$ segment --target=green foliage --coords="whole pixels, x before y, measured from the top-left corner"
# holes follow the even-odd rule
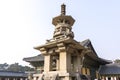
[[[114,63],[116,63],[120,64],[120,59],[116,59],[115,61],[114,59]]]
[[[0,70],[7,69],[9,65],[6,63],[2,64],[0,64]]]
[[[19,65],[19,63],[10,64],[10,65],[6,63],[2,64],[0,64],[0,70],[9,71],[17,71],[21,72],[28,71],[34,71],[34,68],[33,68],[26,66]]]

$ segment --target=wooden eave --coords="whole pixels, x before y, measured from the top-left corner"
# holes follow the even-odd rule
[[[85,56],[88,56],[90,60],[87,60],[86,64],[87,62],[87,64],[92,66],[92,65],[97,67],[97,66],[106,64],[111,63],[111,61],[103,59],[99,57],[98,56],[92,45],[91,41],[88,39],[86,40],[85,40],[82,42],[79,43],[81,44],[85,47],[87,52],[86,52]],[[93,64],[90,64],[91,63]]]
[[[44,66],[44,61],[33,61],[35,62],[30,62],[31,65],[35,67],[40,67]]]
[[[97,56],[96,57],[93,53],[89,53],[85,55],[88,56],[95,64],[99,66],[99,65],[103,65],[111,63],[111,61],[100,58]],[[88,59],[88,61],[89,61],[89,60]]]
[[[31,57],[23,58],[24,61],[29,62],[35,62],[44,61],[44,56],[40,54],[40,55],[35,56]]]

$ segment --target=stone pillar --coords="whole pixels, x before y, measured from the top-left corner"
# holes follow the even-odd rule
[[[66,71],[67,73],[67,54],[64,50],[64,52],[60,52],[60,71]]]
[[[71,71],[71,58],[70,54],[65,51],[61,51],[63,52],[60,52],[60,71],[66,72]]]
[[[70,55],[69,52],[68,54],[66,48],[64,44],[65,43],[60,43],[58,44],[57,44],[59,52],[59,56],[60,64],[60,71],[65,72],[71,71],[70,70],[71,68],[71,64]]]
[[[56,65],[56,69],[58,72],[59,69],[59,65],[60,67],[59,62],[59,60],[57,58]]]
[[[77,57],[77,65],[76,69],[77,67],[77,72],[81,72],[81,61],[80,63],[81,59],[79,55]]]
[[[83,67],[81,55],[79,59],[81,60],[79,60],[80,62],[80,72],[82,75],[82,67]]]
[[[44,64],[44,70],[45,72],[49,72],[50,70],[50,55],[45,55],[44,62],[45,66]]]
[[[68,72],[71,71],[71,54],[70,53],[66,53],[67,55],[67,65],[66,63],[67,67],[67,70]]]
[[[64,80],[72,80],[71,77],[67,76],[66,76]]]

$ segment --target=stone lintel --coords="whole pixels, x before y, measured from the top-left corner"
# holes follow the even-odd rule
[[[59,43],[63,42],[64,43],[69,43],[70,41],[70,39],[68,38],[64,38],[66,39],[54,40],[46,43],[46,44],[35,47],[33,48],[39,50],[41,49],[39,48],[45,47],[46,48],[50,48],[55,46]]]
[[[40,48],[40,51],[43,55],[47,53],[46,49],[44,48]]]
[[[59,47],[59,51],[61,52],[66,51],[66,48],[64,47]]]
[[[56,45],[59,47],[63,47],[64,45],[64,43],[60,43]]]
[[[65,39],[56,40],[46,43],[46,44],[35,47],[33,48],[39,50],[42,48],[47,48],[45,49],[50,48],[57,46],[57,44],[62,43],[71,43],[71,40],[69,38],[65,38]]]
[[[43,55],[47,54],[46,51],[41,51],[41,52]]]
[[[66,51],[66,45],[65,47],[64,43],[61,43],[57,44],[57,46],[60,52]]]
[[[46,54],[48,49],[55,47],[58,47],[58,49],[54,51],[58,52],[62,51],[66,51],[67,47],[66,49],[67,45],[69,47],[70,44],[70,48],[71,47],[78,50],[84,50],[85,49],[82,45],[78,44],[80,43],[75,40],[70,38],[66,38],[66,39],[57,40],[52,42],[47,43],[43,45],[33,48],[36,49],[40,51],[41,51],[42,54]]]

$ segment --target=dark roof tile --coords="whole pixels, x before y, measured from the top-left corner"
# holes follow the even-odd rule
[[[8,77],[27,77],[27,74],[23,72],[19,72],[9,71],[0,71],[0,76],[5,77],[3,76]]]
[[[40,54],[40,55],[35,56],[22,59],[25,60],[23,61],[29,62],[42,61],[44,61],[44,56]]]
[[[99,69],[99,74],[105,74],[103,75],[108,74],[106,75],[111,74],[120,74],[120,64],[114,63],[111,64],[101,65]]]

